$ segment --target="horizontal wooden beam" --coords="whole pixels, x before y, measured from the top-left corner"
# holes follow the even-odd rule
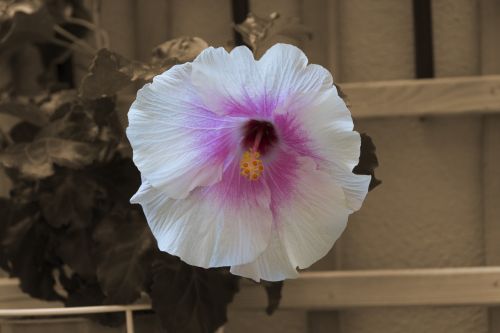
[[[292,309],[312,309],[323,310],[341,308],[376,306],[455,305],[495,305],[500,304],[500,267],[477,267],[473,268],[416,269],[406,270],[385,270],[314,272],[303,273],[299,279],[285,281],[281,308]],[[236,297],[233,307],[241,309],[261,309],[265,306],[266,300],[265,294],[261,287],[255,284],[246,284]]]
[[[476,113],[500,113],[500,75],[463,77],[431,79],[383,81],[360,83],[351,83],[339,84],[345,93],[352,113],[355,118],[362,118],[406,116],[446,115]]]
[[[342,308],[390,306],[408,306],[431,305],[437,306],[460,305],[481,305],[485,306],[500,305],[500,266],[490,267],[413,269],[348,271],[303,272],[298,279],[285,281],[281,309],[292,309],[324,310]],[[0,309],[15,308],[61,307],[61,303],[55,302],[44,302],[33,300],[18,290],[18,281],[13,279],[0,279]],[[233,310],[255,310],[260,311],[265,308],[267,299],[263,288],[254,283],[245,281],[231,306]]]
[[[347,101],[354,118],[366,118],[389,117],[470,114],[470,113],[481,114],[500,113],[500,75],[409,80],[398,80],[339,84],[347,96]],[[123,112],[125,123],[126,113],[135,98],[133,95],[121,95],[118,100],[119,109]]]
[[[59,316],[72,316],[89,314],[108,313],[151,310],[151,304],[133,304],[131,305],[109,305],[95,306],[73,307],[57,307],[53,308],[49,307],[45,308],[14,309],[0,309],[0,318],[5,317],[36,317]]]

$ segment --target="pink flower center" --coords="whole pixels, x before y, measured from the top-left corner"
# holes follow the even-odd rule
[[[255,120],[251,119],[245,124],[243,128],[243,147],[246,149],[252,149],[259,152],[263,155],[266,155],[278,142],[278,137],[274,126],[271,122],[259,120]]]
[[[247,149],[240,160],[241,175],[250,180],[254,181],[260,178],[264,170],[263,162],[259,157],[268,153],[278,141],[278,136],[276,135],[276,131],[272,123],[266,121],[254,120],[250,120],[244,125],[243,132],[243,139],[242,143],[244,148]]]

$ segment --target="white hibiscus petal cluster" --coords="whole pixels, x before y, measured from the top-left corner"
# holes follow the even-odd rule
[[[127,135],[132,145],[134,161],[142,175],[142,185],[131,201],[142,205],[148,222],[161,250],[177,256],[189,264],[202,267],[231,266],[231,273],[259,280],[275,281],[296,277],[298,268],[306,268],[326,254],[345,228],[349,215],[360,208],[367,193],[371,176],[353,174],[352,170],[358,163],[360,151],[360,135],[354,130],[351,115],[333,84],[331,73],[319,65],[308,65],[307,57],[297,47],[277,43],[257,61],[247,47],[237,47],[229,53],[222,48],[206,48],[193,62],[175,66],[141,88],[130,110]]]

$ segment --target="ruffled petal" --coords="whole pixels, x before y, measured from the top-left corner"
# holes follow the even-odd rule
[[[229,54],[224,48],[206,48],[193,62],[192,80],[194,85],[199,88],[204,102],[213,112],[234,116],[249,116],[267,118],[274,113],[284,112],[289,109],[300,108],[309,101],[316,101],[324,95],[320,93],[333,85],[332,77],[328,70],[318,65],[307,65],[307,58],[301,50],[294,46],[285,44],[276,44],[265,53],[260,60],[256,61],[248,48],[243,46],[234,48]]]
[[[295,175],[297,182],[290,194],[271,187],[272,195],[276,201],[274,209],[275,220],[274,231],[275,236],[266,251],[253,262],[248,264],[232,267],[233,273],[257,280],[277,281],[298,276],[295,268],[306,268],[327,254],[344,229],[351,210],[346,207],[344,193],[342,189],[332,178],[329,174],[316,169],[316,163],[311,159],[298,157],[299,166]]]
[[[230,271],[232,274],[248,278],[258,282],[262,279],[268,281],[280,281],[289,278],[294,278],[298,277],[298,273],[296,269],[292,264],[287,254],[283,243],[280,239],[277,231],[274,229],[271,241],[267,249],[254,261],[250,263],[231,267]]]
[[[137,193],[132,199],[132,202],[141,204],[151,229],[158,242],[159,249],[179,257],[188,264],[207,268],[212,267],[228,266],[244,264],[255,260],[267,247],[271,238],[272,214],[270,207],[270,191],[264,181],[251,182],[244,179],[239,175],[239,167],[237,163],[232,163],[224,173],[222,181],[210,187],[195,189],[187,198],[180,200],[170,199],[145,180]]]
[[[308,139],[307,145],[314,154],[309,154],[325,161],[324,169],[332,174],[333,179],[341,185],[345,193],[347,204],[351,210],[355,211],[359,209],[368,191],[371,176],[353,174],[352,170],[359,162],[361,139],[359,133],[353,130],[353,122],[350,112],[344,102],[339,96],[336,87],[323,92],[324,98],[320,103],[314,103],[290,115],[295,123],[302,129]]]
[[[224,162],[237,141],[237,134],[240,124],[237,119],[226,119],[206,109],[198,94],[190,82],[191,64],[176,65],[168,71],[154,78],[153,82],[144,86],[139,92],[128,114],[129,120],[127,135],[133,149],[133,158],[143,177],[159,191],[172,198],[184,198],[197,186],[208,186],[220,181]]]
[[[199,89],[202,99],[209,109],[216,113],[235,116],[254,115],[258,110],[253,104],[260,98],[261,84],[262,80],[257,69],[256,62],[251,51],[245,46],[240,46],[235,48],[229,53],[222,47],[216,48],[210,47],[204,50],[193,62],[192,82]]]
[[[258,62],[258,67],[260,75],[265,78],[264,85],[265,94],[267,98],[275,101],[276,105],[274,112],[281,113],[290,111],[290,109],[299,109],[311,102],[315,101],[322,96],[322,92],[332,86],[333,82],[332,76],[328,70],[319,65],[312,64],[308,65],[308,60],[305,54],[298,48],[292,45],[284,44],[276,44],[267,51]]]

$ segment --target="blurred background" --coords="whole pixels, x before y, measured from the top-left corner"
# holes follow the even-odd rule
[[[500,265],[500,115],[500,78],[500,44],[500,0],[494,0],[141,0],[101,0],[98,9],[99,25],[109,33],[109,48],[130,59],[147,60],[155,46],[171,38],[182,36],[198,36],[215,46],[229,46],[242,41],[232,27],[234,22],[241,23],[249,12],[265,18],[275,11],[310,28],[312,39],[294,38],[293,34],[276,37],[276,41],[296,44],[304,50],[310,61],[327,67],[347,95],[358,132],[367,132],[375,143],[380,164],[376,174],[384,183],[369,194],[361,210],[352,216],[346,230],[332,252],[312,267],[311,271],[364,270],[390,270],[397,276],[408,273],[407,269],[432,268],[422,278],[445,275],[444,280],[431,279],[436,293],[460,272],[446,269],[460,267],[478,267],[477,271],[467,270],[467,283],[455,285],[459,294],[468,289],[472,295],[480,283],[492,284],[500,275],[492,272],[493,280],[481,280],[488,272],[479,267]],[[284,284],[284,307],[269,317],[262,311],[233,306],[224,332],[350,333],[443,332],[465,333],[500,332],[500,311],[479,296],[470,301],[456,300],[430,301],[429,290],[420,303],[418,292],[401,290],[393,302],[383,297],[369,307],[345,303],[334,309],[310,301],[311,307],[287,306],[286,294],[294,292]],[[33,48],[27,47],[15,56],[32,58],[28,66],[15,66],[11,56],[0,55],[0,85],[6,86],[14,80],[24,94],[34,93],[38,88],[36,82],[28,79],[40,70],[42,60]],[[76,55],[70,61],[71,79],[78,83],[91,61],[88,57]],[[0,302],[4,308],[11,302],[31,302],[16,294]],[[0,193],[6,197],[10,185],[6,177],[0,176]],[[13,119],[2,115],[0,126],[9,127]],[[376,290],[378,279],[362,279]],[[356,288],[344,282],[341,288],[353,288],[345,293],[357,294]],[[236,304],[241,301],[248,293],[236,296]],[[418,290],[419,278],[413,276],[414,285]],[[404,302],[406,292],[411,300]]]

